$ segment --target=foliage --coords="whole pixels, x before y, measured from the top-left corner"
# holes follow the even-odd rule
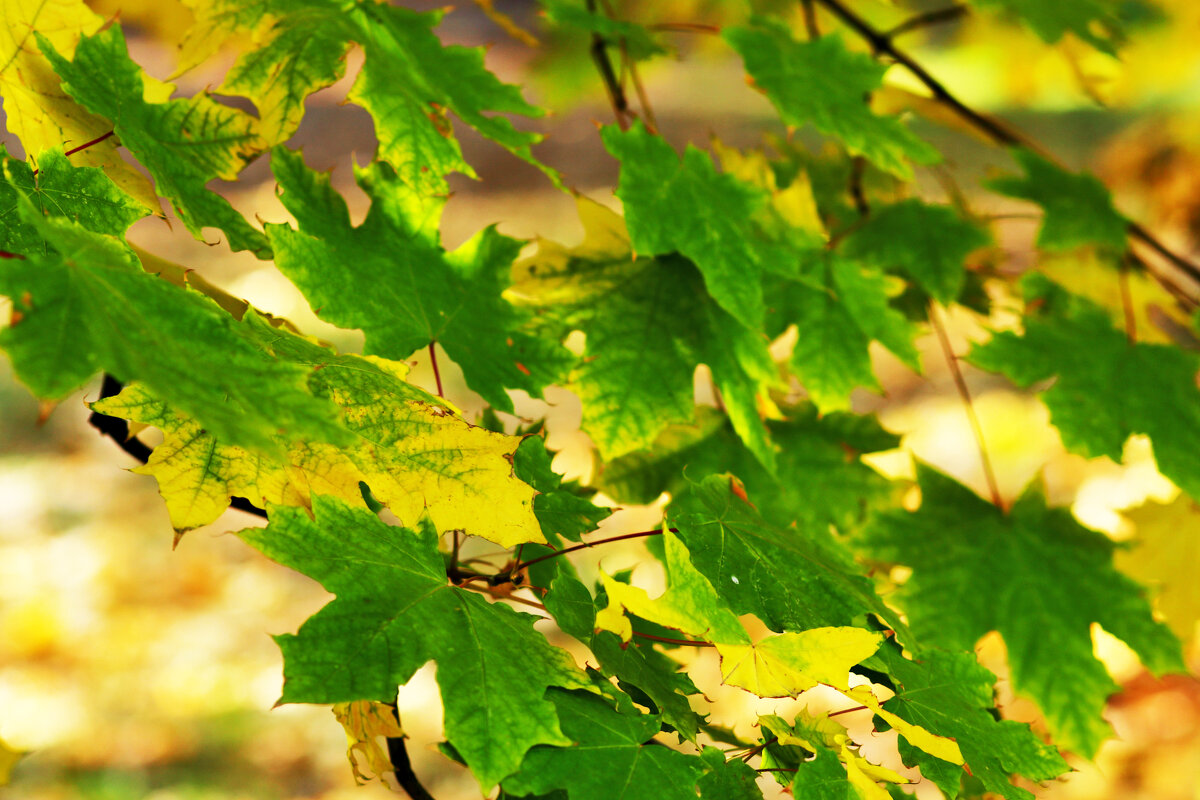
[[[94,418],[156,478],[177,535],[213,522],[231,505],[269,520],[237,533],[244,542],[337,595],[293,634],[282,634],[283,703],[331,704],[350,735],[354,776],[390,772],[413,797],[428,796],[406,763],[389,763],[376,738],[402,753],[404,730],[387,705],[421,665],[434,661],[445,715],[445,753],[502,797],[756,798],[772,776],[799,797],[889,798],[919,770],[948,797],[974,796],[972,786],[1015,800],[1069,769],[1059,750],[1091,757],[1111,732],[1100,714],[1116,686],[1092,651],[1096,625],[1126,643],[1155,674],[1182,670],[1186,620],[1157,618],[1150,593],[1118,567],[1155,579],[1154,558],[1115,558],[1119,546],[1046,502],[1035,486],[1010,505],[992,484],[989,499],[922,464],[915,483],[883,476],[862,458],[899,445],[854,391],[876,389],[880,347],[919,373],[925,366],[916,340],[933,332],[958,376],[941,319],[952,305],[996,329],[968,360],[1040,396],[1070,450],[1118,460],[1131,434],[1149,435],[1162,472],[1194,500],[1200,491],[1196,354],[1178,345],[1136,341],[1133,308],[1108,309],[1034,271],[1019,280],[1002,267],[994,230],[963,198],[951,204],[916,197],[915,180],[943,158],[912,121],[878,105],[890,56],[926,87],[926,130],[952,117],[996,144],[1024,174],[987,178],[976,188],[1035,203],[1042,213],[1037,248],[1096,259],[1115,283],[1131,265],[1173,287],[1174,277],[1131,245],[1136,241],[1194,279],[1200,270],[1119,212],[1099,179],[1067,170],[1018,135],[964,104],[844,0],[814,0],[793,11],[722,17],[719,38],[786,125],[816,129],[824,147],[777,140],[772,150],[672,148],[646,108],[633,112],[619,75],[668,50],[658,28],[567,0],[545,0],[547,25],[587,37],[618,118],[595,135],[618,164],[622,215],[579,196],[582,243],[521,242],[489,226],[452,251],[439,234],[452,172],[472,177],[452,117],[536,168],[559,191],[561,174],[532,150],[540,136],[513,123],[545,113],[485,68],[482,49],[443,44],[434,31],[444,12],[420,13],[373,0],[191,0],[195,26],[182,38],[181,71],[203,64],[235,33],[240,49],[217,93],[180,97],[131,59],[123,31],[71,0],[37,8],[5,2],[0,93],[25,161],[0,152],[0,292],[12,306],[0,338],[18,376],[40,400],[58,401],[105,374]],[[326,322],[364,334],[363,353],[342,352],[223,292],[127,242],[130,225],[161,210],[162,199],[197,239],[217,228],[228,247],[274,263]],[[371,114],[380,148],[353,176],[371,203],[364,222],[352,224],[349,201],[288,142],[304,121],[306,97],[341,78],[353,45],[364,57],[348,99]],[[797,697],[823,685],[900,737],[892,764],[873,763],[835,715],[808,710],[758,718],[751,742],[711,725],[691,669],[712,654],[724,684],[763,698]],[[595,479],[580,485],[555,471],[542,423],[513,424],[514,396],[542,397],[551,385],[573,390],[598,459]],[[1124,12],[1105,0],[977,2],[1022,21],[1049,43],[1072,35],[1108,53],[1123,41]],[[583,580],[565,554],[619,539],[642,539],[666,586],[650,592],[646,569]],[[267,158],[289,222],[251,220],[213,188]],[[1042,710],[1052,741],[997,708],[995,678],[972,653],[987,633],[1003,637],[1014,689]],[[662,526],[604,539],[594,535],[612,503],[649,503],[669,493]],[[438,348],[488,408],[476,418],[442,395]],[[437,386],[413,384],[405,360],[428,348]],[[491,560],[462,558],[465,537],[481,537],[505,551]],[[1187,552],[1157,523],[1140,547]],[[164,435],[153,449],[130,437],[147,425]],[[1150,517],[1170,520],[1194,509],[1186,499]],[[0,741],[0,780],[19,755]],[[524,40],[518,26],[481,2],[492,18]],[[1018,325],[996,313],[1022,300]],[[1168,593],[1165,613],[1195,607]]]

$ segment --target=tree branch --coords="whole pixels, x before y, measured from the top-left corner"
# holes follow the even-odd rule
[[[948,7],[916,15],[883,33],[889,40],[901,35],[921,28],[952,21],[966,14],[969,9],[964,5],[953,5]]]
[[[1048,156],[1046,152],[1033,141],[1007,127],[995,119],[969,107],[955,96],[915,60],[894,45],[889,34],[877,30],[840,0],[812,0],[825,8],[864,39],[876,54],[886,54],[911,72],[931,93],[935,99],[953,111],[994,142],[1007,147],[1023,147]],[[1200,283],[1200,266],[1171,250],[1139,223],[1131,222],[1128,229],[1129,235],[1150,248],[1194,280]],[[1161,275],[1153,273],[1160,281]]]

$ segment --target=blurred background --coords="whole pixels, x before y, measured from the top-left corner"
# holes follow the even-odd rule
[[[137,464],[87,425],[85,401],[99,396],[97,384],[49,409],[32,400],[0,357],[0,739],[26,754],[0,796],[22,800],[208,800],[240,798],[327,800],[395,796],[377,781],[358,788],[347,762],[345,735],[327,707],[287,706],[273,709],[282,681],[280,654],[268,635],[291,631],[331,598],[317,584],[263,558],[227,532],[259,522],[235,510],[172,547],[172,530],[152,479],[127,472]],[[1178,250],[1194,254],[1200,221],[1200,5],[1191,0],[1124,3],[1136,13],[1119,60],[1070,38],[1049,47],[1026,28],[980,13],[906,35],[901,44],[960,96],[1028,133],[1071,166],[1096,172],[1114,191],[1118,206]],[[1052,503],[1071,506],[1082,521],[1119,539],[1146,542],[1122,555],[1122,567],[1160,591],[1159,608],[1187,644],[1196,673],[1195,623],[1200,613],[1200,527],[1194,504],[1157,473],[1146,441],[1131,439],[1123,465],[1066,454],[1043,406],[994,377],[967,371],[1003,495],[1015,498],[1031,480],[1043,480]],[[583,36],[549,35],[533,2],[513,0],[494,5],[539,39],[537,48],[513,39],[470,2],[460,2],[438,30],[447,42],[488,46],[487,66],[554,113],[536,125],[548,138],[534,150],[578,191],[615,207],[616,164],[601,148],[595,125],[613,118]],[[1193,675],[1152,680],[1122,645],[1097,629],[1095,647],[1123,688],[1107,711],[1119,737],[1105,744],[1095,764],[1073,760],[1076,772],[1038,793],[1047,798],[1200,798],[1200,684]],[[663,34],[670,52],[641,65],[640,73],[661,132],[674,144],[761,146],[764,131],[785,135],[766,100],[747,87],[737,56],[715,36],[679,31]],[[974,439],[936,340],[921,342],[927,375],[917,377],[881,350],[876,363],[886,394],[856,396],[858,411],[877,410],[885,427],[904,436],[903,450],[877,459],[875,467],[897,477],[909,474],[913,453],[983,492],[985,485]],[[571,197],[556,191],[540,173],[458,125],[464,151],[482,180],[454,177],[442,235],[451,249],[490,222],[509,235],[574,242],[582,236]],[[134,226],[130,241],[345,349],[357,349],[360,337],[322,324],[272,265],[192,239],[181,225],[148,218]],[[371,119],[359,108],[342,104],[358,63],[352,53],[346,80],[313,96],[292,147],[303,147],[309,166],[329,170],[360,221],[366,209],[349,166],[369,160],[375,148]],[[912,127],[946,153],[948,170],[978,212],[1014,216],[996,225],[1000,256],[1013,271],[1035,266],[1029,209],[975,189],[978,178],[1010,164],[1007,155],[964,134],[915,119]],[[474,779],[435,752],[442,722],[433,669],[426,666],[401,693],[399,704],[416,771],[438,800],[479,797]],[[135,59],[154,77],[169,78],[191,13],[177,0],[95,0],[94,9],[122,21]],[[587,479],[592,468],[590,443],[578,429],[579,408],[567,391],[555,391],[542,403],[522,398],[517,411],[528,419],[547,415],[557,469]],[[655,4],[616,3],[619,15],[715,26],[745,13],[740,2],[666,0]],[[1037,264],[1076,289],[1119,308],[1119,288],[1111,273],[1079,254]],[[252,219],[286,221],[263,159],[226,193]],[[748,727],[748,713],[784,713],[786,705],[720,689],[711,674],[697,684],[721,704],[716,721]],[[1169,295],[1133,277],[1144,338],[1159,337]],[[941,3],[861,1],[854,5],[884,28]],[[175,79],[181,96],[217,86],[232,55]],[[985,334],[981,320],[956,310],[950,320],[954,350],[960,355]],[[447,361],[441,362],[448,396],[471,416],[482,407]],[[656,508],[624,510],[605,525],[614,534],[655,523]],[[606,571],[632,566],[644,553],[636,541],[603,552]],[[1003,678],[1003,646],[985,639],[980,657]],[[1004,695],[1006,714],[1037,724],[1036,708]],[[930,198],[944,197],[948,183],[925,170],[918,185]],[[433,386],[425,358],[416,358],[414,380]],[[581,567],[592,576],[600,557],[589,553]],[[896,86],[913,88],[904,74],[891,71]],[[0,134],[12,153],[22,152],[10,135]]]

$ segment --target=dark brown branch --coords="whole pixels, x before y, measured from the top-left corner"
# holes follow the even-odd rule
[[[122,419],[103,414],[93,410],[88,419],[88,423],[95,428],[103,435],[110,437],[125,452],[143,464],[147,462],[152,452],[152,448],[130,433],[128,422]],[[231,498],[230,507],[263,518],[267,517],[265,510],[251,503],[247,498],[235,496]],[[122,383],[106,372],[103,376],[100,399],[116,396],[124,388]]]
[[[1008,128],[996,120],[967,106],[916,61],[894,45],[889,35],[874,28],[840,0],[814,0],[852,29],[869,44],[875,53],[887,55],[910,71],[930,92],[936,100],[950,109],[994,142],[1007,147],[1023,147],[1045,155],[1044,151],[1028,138]],[[1139,223],[1131,222],[1128,229],[1129,235],[1154,251],[1196,281],[1200,281],[1200,266],[1172,251]],[[1156,279],[1162,281],[1162,276],[1154,272]]]
[[[659,636],[641,632],[633,631],[633,635],[644,639],[682,646],[715,647],[713,643],[705,641],[672,638]]]
[[[619,127],[623,130],[627,129],[628,125],[627,117],[631,112],[627,97],[609,58],[605,39],[598,33],[593,33],[590,51],[605,87]],[[588,0],[587,6],[590,13],[597,14],[596,0]]]
[[[815,6],[813,0],[801,0],[804,22],[807,35],[810,40],[816,39],[820,37],[820,31],[816,14]]]
[[[436,355],[436,342],[431,341],[428,347],[431,364],[436,386],[437,396],[444,399],[443,388]]]
[[[965,15],[969,9],[963,5],[953,5],[948,7],[916,15],[888,30],[882,34],[890,40],[898,36],[918,29],[952,21]]]
[[[514,573],[519,572],[533,565],[577,551],[617,541],[660,535],[664,532],[661,528],[648,531],[626,534],[580,544],[550,553],[515,566],[512,571]],[[677,529],[669,528],[670,532],[677,532]]]
[[[425,788],[420,782],[414,771],[408,754],[404,737],[386,737],[389,759],[393,767],[396,780],[412,800],[434,800],[433,796]],[[395,703],[391,703],[390,706],[398,724],[400,720]]]

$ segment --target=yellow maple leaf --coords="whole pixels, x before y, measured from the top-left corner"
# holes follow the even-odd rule
[[[67,95],[49,62],[40,52],[34,34],[43,34],[64,58],[72,58],[80,36],[95,34],[105,22],[81,0],[0,0],[0,95],[3,99],[7,128],[21,143],[28,157],[34,159],[48,148],[61,147],[67,151],[96,140],[113,130],[110,122],[87,111]],[[152,185],[142,174],[120,157],[116,137],[109,137],[73,154],[72,162],[78,166],[100,167],[123,191],[158,213],[160,206]]]
[[[0,785],[4,785],[8,784],[11,778],[11,773],[14,767],[26,753],[11,748],[4,740],[0,739]]]
[[[335,717],[345,730],[348,744],[347,754],[356,782],[362,784],[374,778],[381,778],[383,774],[394,772],[394,768],[387,753],[379,744],[379,737],[397,738],[405,735],[393,706],[381,702],[365,700],[334,704],[332,710]],[[361,756],[366,766],[358,761]]]

